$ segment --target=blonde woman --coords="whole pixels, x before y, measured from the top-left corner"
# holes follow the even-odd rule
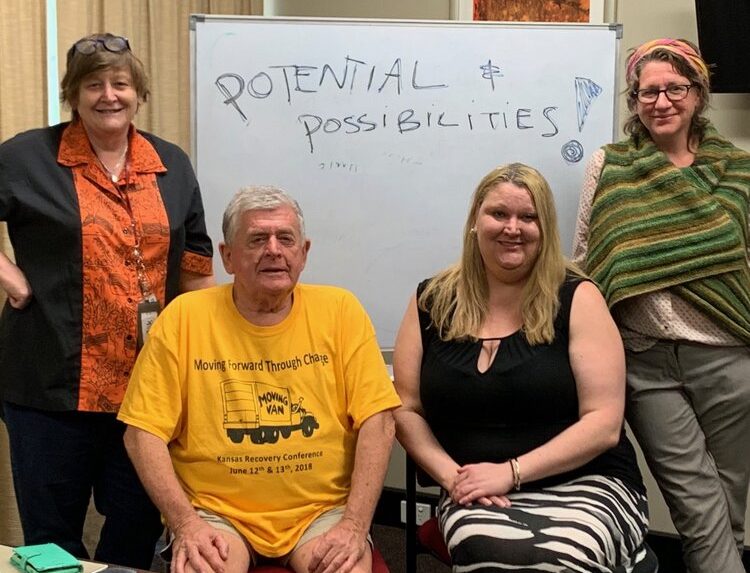
[[[628,571],[646,555],[643,546],[647,525],[647,502],[632,448],[623,431],[625,380],[623,347],[618,331],[597,288],[565,261],[560,248],[553,198],[546,180],[534,169],[519,163],[494,169],[481,181],[473,197],[465,227],[462,260],[420,285],[406,312],[397,339],[394,358],[395,383],[404,405],[396,412],[397,436],[407,451],[442,489],[438,518],[456,571],[469,570],[480,562],[485,570],[541,568],[547,571]]]

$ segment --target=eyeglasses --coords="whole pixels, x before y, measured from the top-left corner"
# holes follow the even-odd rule
[[[127,38],[118,36],[107,36],[107,37],[91,39],[83,39],[75,43],[74,47],[77,52],[86,55],[90,55],[96,52],[98,45],[102,45],[107,51],[114,53],[118,53],[130,51],[130,46]]]
[[[667,98],[670,102],[674,102],[684,100],[687,96],[691,88],[696,87],[693,83],[688,85],[671,85],[664,89],[646,88],[635,91],[634,94],[639,102],[646,104],[652,104],[657,101],[661,93],[664,93]]]

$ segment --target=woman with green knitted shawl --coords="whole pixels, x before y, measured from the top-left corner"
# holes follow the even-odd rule
[[[750,270],[748,266],[748,215],[750,200],[750,155],[720,136],[703,114],[708,105],[709,72],[696,47],[686,40],[656,39],[637,48],[629,58],[626,71],[628,106],[632,114],[624,126],[629,138],[596,151],[587,166],[572,255],[598,283],[616,319],[626,345],[628,370],[627,417],[671,512],[672,519],[682,538],[684,559],[690,573],[743,573],[744,524],[750,473]]]

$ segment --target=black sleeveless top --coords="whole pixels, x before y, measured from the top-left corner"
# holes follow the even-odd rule
[[[569,321],[573,295],[582,279],[568,277],[560,290],[560,309],[555,321],[555,338],[552,344],[529,345],[522,330],[501,339],[495,359],[486,372],[482,373],[476,368],[483,341],[441,341],[428,313],[420,309],[419,316],[423,347],[420,387],[420,396],[426,419],[437,439],[449,455],[459,464],[486,462],[500,463],[529,451],[547,442],[578,420],[578,404],[576,384],[569,360]],[[645,492],[633,449],[623,430],[618,445],[577,469],[523,485],[525,490],[558,484],[583,475],[600,474],[619,478],[638,491]],[[419,285],[418,294],[426,287],[426,281]]]

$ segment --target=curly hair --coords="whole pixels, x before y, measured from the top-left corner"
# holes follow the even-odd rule
[[[707,66],[701,57],[697,47],[689,41],[682,39],[672,40],[667,39],[654,41],[647,51],[642,50],[643,46],[631,50],[628,62],[628,72],[626,93],[628,109],[631,113],[624,125],[624,133],[638,138],[649,137],[649,132],[640,119],[637,112],[637,92],[639,88],[639,80],[642,69],[648,62],[667,62],[673,67],[675,71],[686,78],[693,85],[698,97],[698,102],[690,124],[689,133],[689,142],[695,140],[700,141],[704,137],[708,119],[703,116],[709,105],[710,86]],[[695,61],[700,61],[701,65],[696,65]],[[695,62],[690,61],[690,56]]]

